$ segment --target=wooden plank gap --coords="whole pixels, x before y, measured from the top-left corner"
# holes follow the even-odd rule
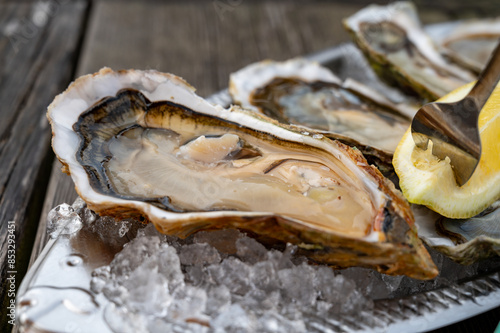
[[[38,220],[38,224],[36,236],[34,240],[28,267],[28,269],[32,266],[48,241],[47,228],[47,217],[50,210],[59,204],[69,201],[68,204],[70,204],[76,199],[77,195],[70,177],[65,174],[61,171],[61,164],[57,159],[51,149],[49,152],[51,161],[51,166],[47,171],[48,182],[46,188],[44,200]],[[82,25],[78,39],[73,66],[71,72],[71,78],[75,78],[81,58],[81,55],[88,28],[93,6],[92,2],[88,2],[84,13]]]
[[[80,34],[82,14],[87,6],[84,0],[63,4],[58,12],[47,25],[47,33],[41,35],[43,42],[34,42],[26,46],[37,50],[25,50],[30,56],[24,58],[21,64],[29,75],[30,82],[24,84],[30,88],[23,88],[23,93],[27,90],[30,94],[22,94],[22,103],[12,110],[19,113],[19,121],[14,124],[15,130],[11,132],[9,148],[17,148],[18,152],[11,150],[13,160],[7,163],[13,167],[0,202],[0,269],[2,281],[1,306],[6,309],[10,299],[7,294],[7,271],[16,270],[16,287],[18,288],[27,268],[47,186],[53,158],[50,147],[50,138],[51,132],[45,114],[47,106],[55,95],[65,88],[72,78],[71,73],[74,69],[76,56],[75,50],[77,38]],[[7,269],[6,245],[8,221],[14,221],[15,231],[15,267]],[[11,328],[7,321],[8,317],[4,316],[0,320],[0,332],[9,332]]]

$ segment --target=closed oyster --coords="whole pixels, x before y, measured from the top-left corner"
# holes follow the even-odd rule
[[[115,72],[105,68],[98,73],[79,78],[49,106],[48,116],[53,132],[53,149],[67,172],[72,176],[77,191],[90,208],[101,214],[119,217],[142,217],[154,223],[161,232],[185,237],[199,230],[233,227],[248,231],[261,238],[297,244],[313,261],[344,267],[356,265],[371,267],[389,274],[402,274],[423,279],[435,277],[437,270],[417,236],[412,213],[408,204],[394,186],[373,167],[368,166],[360,153],[336,141],[302,134],[288,126],[279,124],[264,116],[235,107],[228,109],[212,105],[196,95],[192,87],[175,75],[135,70]]]
[[[386,6],[371,5],[363,9],[354,15],[344,20],[345,27],[351,34],[355,42],[364,53],[380,77],[400,87],[415,92],[424,98],[430,100],[435,100],[449,92],[475,79],[471,72],[452,64],[441,55],[432,41],[422,28],[413,4],[409,2],[398,1]]]
[[[478,74],[482,71],[499,40],[500,36],[500,18],[491,18],[493,19],[470,20],[437,25],[432,26],[427,29],[431,37],[444,52],[444,54],[461,66],[469,69]]]
[[[274,118],[282,123],[304,126],[306,131],[315,131],[333,139],[337,139],[349,145],[355,146],[360,149],[370,162],[375,164],[383,170],[392,169],[391,162],[393,152],[410,124],[409,120],[415,111],[404,105],[394,103],[369,87],[351,79],[347,79],[343,82],[326,68],[305,59],[294,59],[283,62],[265,61],[252,64],[230,75],[229,91],[234,102],[247,108]]]

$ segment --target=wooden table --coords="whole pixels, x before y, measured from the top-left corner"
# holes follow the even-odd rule
[[[154,69],[173,73],[183,77],[198,89],[200,96],[206,96],[227,86],[229,74],[247,64],[266,58],[281,60],[318,51],[350,40],[341,25],[341,19],[350,15],[366,5],[366,1],[358,0],[351,3],[318,1],[263,1],[237,0],[145,2],[140,0],[121,2],[116,1],[56,0],[34,2],[0,1],[0,226],[2,293],[2,314],[0,332],[7,332],[11,328],[4,313],[9,303],[7,278],[12,270],[18,287],[28,267],[37,257],[46,242],[46,217],[49,210],[62,202],[72,203],[76,196],[71,179],[62,173],[50,147],[50,129],[45,116],[46,108],[55,96],[66,88],[70,81],[80,75],[94,72],[104,66],[120,69],[125,68]],[[426,23],[489,15],[500,15],[500,5],[480,0],[471,4],[464,0],[445,5],[426,0],[418,2],[421,16]],[[500,307],[474,318],[440,330],[440,332],[492,332],[500,319]],[[8,225],[15,225],[15,267],[8,267]]]

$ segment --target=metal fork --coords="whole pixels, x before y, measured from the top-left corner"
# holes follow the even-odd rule
[[[443,160],[448,156],[450,160],[458,185],[463,186],[471,177],[479,161],[481,154],[481,144],[478,126],[479,113],[493,91],[500,79],[500,42],[495,49],[488,63],[480,75],[476,84],[465,98],[455,103],[429,103],[423,106],[414,116],[411,127],[412,135],[415,145],[424,150],[428,148],[429,139],[432,142],[432,154]]]

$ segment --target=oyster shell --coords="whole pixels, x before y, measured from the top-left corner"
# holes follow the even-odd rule
[[[336,141],[302,134],[291,127],[279,124],[264,116],[235,107],[228,109],[212,105],[196,95],[193,88],[177,76],[150,71],[113,71],[106,68],[97,73],[79,78],[49,106],[48,116],[53,132],[53,149],[67,172],[72,176],[77,191],[90,208],[101,214],[119,217],[142,217],[154,223],[159,231],[184,237],[199,230],[233,227],[252,232],[259,237],[297,244],[313,261],[344,267],[356,265],[371,267],[389,274],[401,274],[424,279],[434,277],[438,272],[417,236],[412,214],[408,204],[394,186],[373,167],[368,166],[360,153]]]
[[[371,88],[349,78],[343,82],[326,68],[305,59],[293,59],[284,62],[264,61],[252,64],[230,75],[229,90],[234,102],[244,107],[269,116],[283,123],[304,126],[307,131],[313,130],[330,138],[339,140],[349,145],[358,147],[371,163],[376,164],[382,170],[392,170],[391,161],[393,152],[410,123],[409,119],[414,115],[414,110],[402,104],[396,104]]]
[[[356,44],[365,54],[380,77],[401,87],[415,92],[424,98],[430,100],[435,100],[449,92],[475,79],[472,73],[447,61],[438,51],[431,39],[422,28],[413,4],[409,2],[398,1],[386,6],[371,5],[363,9],[352,16],[344,20],[344,25],[351,34]]]
[[[479,74],[484,67],[498,42],[500,35],[500,18],[494,18],[490,19],[473,20],[450,23],[450,24],[432,26],[427,29],[430,35],[435,42],[444,52],[444,54],[458,64]]]
[[[429,246],[444,254],[456,262],[467,265],[471,264],[483,259],[495,256],[500,256],[500,222],[500,201],[497,201],[482,213],[472,218],[466,219],[451,219],[443,217],[423,206],[413,205],[412,209],[416,217],[420,238]]]

